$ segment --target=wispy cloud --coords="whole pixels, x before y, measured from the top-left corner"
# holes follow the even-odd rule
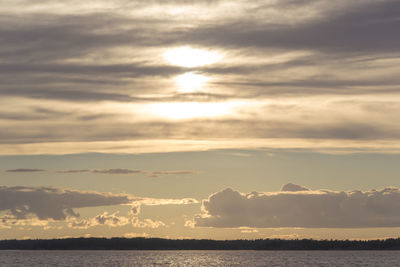
[[[61,173],[66,174],[73,173],[71,174],[76,173],[82,173],[89,172],[92,170],[86,169],[80,169],[78,170],[66,170],[56,171],[56,173]]]
[[[93,173],[106,174],[126,175],[127,175],[143,173],[143,171],[139,170],[121,169],[105,169],[97,170],[99,169],[95,169],[90,171]]]
[[[188,170],[177,170],[159,171],[155,171],[139,170],[119,168],[112,169],[79,169],[61,170],[55,171],[55,173],[64,174],[68,174],[91,173],[97,174],[120,175],[133,175],[140,174],[145,175],[149,177],[157,177],[169,175],[173,176],[173,175],[177,176],[195,174],[199,173],[198,171]],[[17,169],[9,169],[4,172],[17,173],[43,172],[48,172],[48,170],[40,169],[19,168]]]
[[[197,174],[198,172],[199,171],[183,170],[173,170],[171,171],[154,171],[146,172],[146,176],[147,175],[151,177],[157,177],[167,175],[184,175]]]
[[[66,174],[71,173],[88,173],[86,172],[98,174],[121,175],[132,175],[141,174],[145,175],[149,177],[157,177],[167,175],[182,175],[197,174],[198,172],[199,171],[186,170],[182,170],[160,171],[152,171],[140,170],[126,169],[120,168],[116,168],[114,169],[91,169],[73,170],[69,170],[57,171],[57,173],[62,173]]]
[[[9,169],[4,171],[7,172],[16,173],[23,172],[21,173],[37,172],[42,172],[46,171],[44,169],[40,169],[26,168],[19,168],[17,169]]]
[[[398,36],[400,3],[392,0],[372,1],[297,1],[195,1],[154,1],[144,4],[138,1],[93,1],[89,4],[71,0],[60,3],[45,1],[38,5],[31,1],[3,2],[0,31],[3,41],[0,45],[0,128],[0,154],[49,153],[113,152],[118,142],[140,142],[142,146],[147,143],[163,140],[170,144],[152,148],[165,152],[173,150],[175,140],[187,140],[187,148],[199,141],[231,140],[230,146],[217,148],[240,148],[242,139],[251,138],[262,148],[260,140],[269,138],[286,142],[285,138],[298,140],[298,146],[306,147],[310,140],[326,141],[331,148],[337,148],[343,139],[362,149],[385,140],[395,147],[400,139],[398,117],[400,110],[398,96],[400,81],[398,73],[400,40]],[[163,56],[166,51],[184,45],[218,52],[225,57],[215,64],[189,68],[175,66],[164,60]],[[204,88],[181,94],[176,78],[188,72],[194,72],[209,78]],[[190,103],[194,116],[181,119],[171,118],[166,111],[182,114],[190,113],[187,109],[182,113],[179,103]],[[219,116],[210,115],[207,104],[214,103],[216,111],[222,110],[233,102],[240,105]],[[170,103],[169,107],[155,114],[152,104]],[[365,108],[366,105],[387,106],[390,111]],[[127,152],[138,153],[134,147]],[[199,147],[198,149],[210,149],[215,147]],[[186,17],[199,18],[188,21]],[[49,149],[52,143],[56,148]]]

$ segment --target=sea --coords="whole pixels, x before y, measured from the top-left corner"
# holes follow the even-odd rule
[[[4,250],[0,252],[0,267],[14,266],[39,266],[43,267],[52,266],[97,266],[117,267],[120,266],[244,266],[248,267],[257,266],[375,266],[400,266],[400,251],[247,251],[215,251],[200,250],[194,251],[187,250],[181,251],[108,251],[50,251]]]

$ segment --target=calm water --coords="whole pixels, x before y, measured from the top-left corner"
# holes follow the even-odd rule
[[[198,266],[309,266],[400,266],[400,252],[394,251],[0,251],[0,266],[82,266]]]

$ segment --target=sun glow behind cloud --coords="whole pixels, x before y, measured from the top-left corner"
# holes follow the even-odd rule
[[[195,49],[188,47],[180,47],[173,49],[169,50],[164,53],[164,57],[166,61],[173,65],[185,67],[190,68],[208,65],[218,62],[223,56],[217,53],[218,52],[204,50],[200,49]]]
[[[210,102],[205,103],[193,102],[179,102],[177,103],[159,103],[151,104],[147,105],[147,112],[157,117],[163,117],[163,118],[176,120],[183,119],[211,117],[217,117],[230,115],[235,113],[236,109],[240,107],[242,104],[238,102],[228,102],[224,103]]]
[[[205,84],[209,79],[205,76],[200,74],[190,72],[182,74],[176,77],[176,81],[179,87],[179,91],[187,93],[192,92],[199,91]]]
[[[203,49],[196,49],[186,46],[182,47],[179,47],[168,50],[163,54],[164,59],[171,65],[179,66],[189,68],[193,68],[213,64],[217,62],[222,59],[222,55],[215,51],[211,51]],[[176,76],[175,81],[178,87],[179,92],[187,93],[194,92],[198,91],[203,88],[205,84],[210,78],[203,75],[192,71]]]

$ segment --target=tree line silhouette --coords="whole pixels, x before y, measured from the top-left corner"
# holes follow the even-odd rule
[[[235,240],[182,239],[143,238],[67,238],[63,239],[40,239],[18,240],[0,240],[0,249],[35,250],[400,250],[400,238],[395,239],[393,238],[378,240],[329,240],[295,239],[291,240],[279,239]]]

